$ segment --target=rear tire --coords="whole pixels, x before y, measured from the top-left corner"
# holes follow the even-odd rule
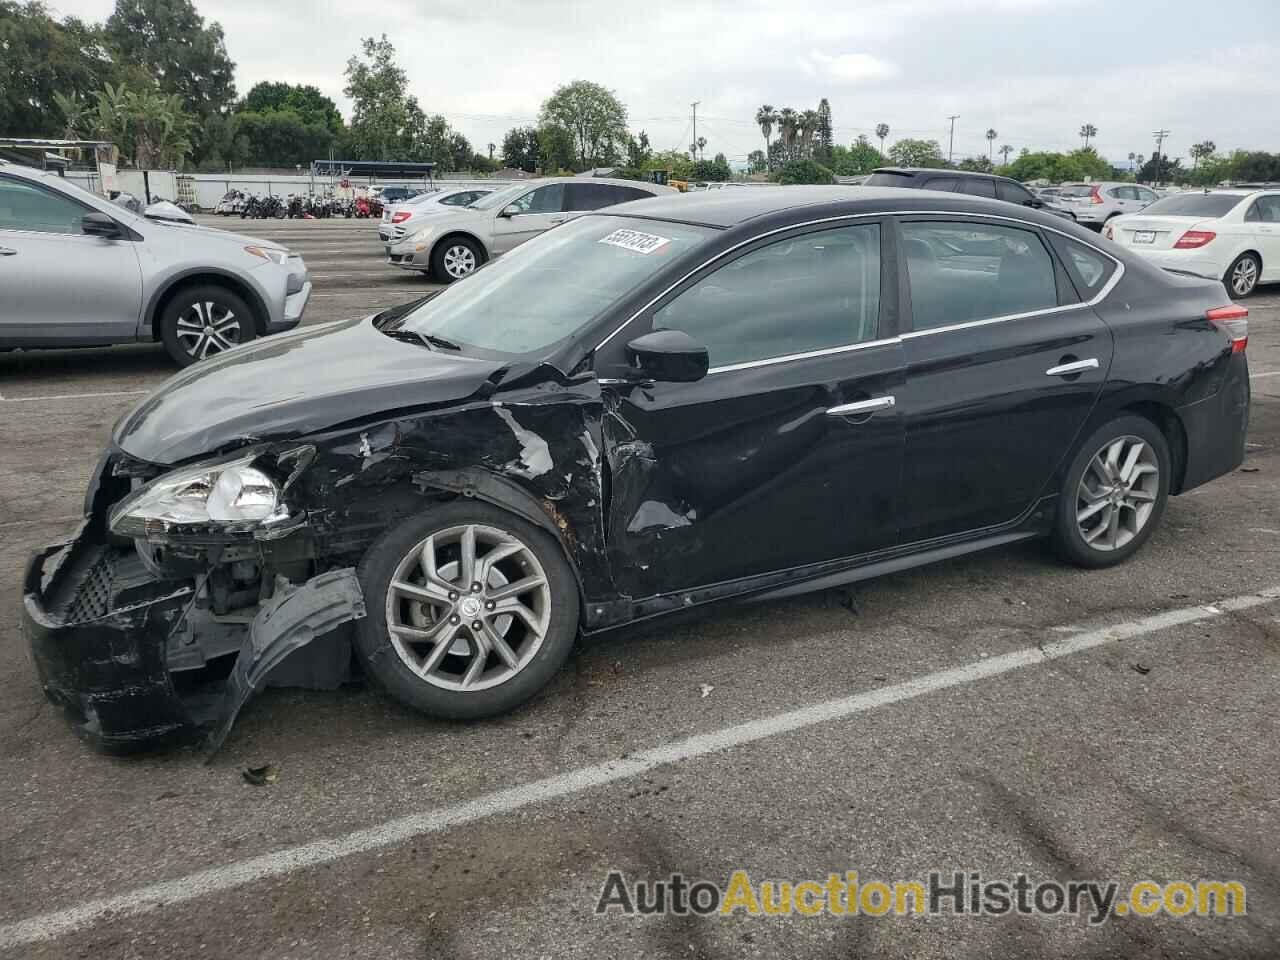
[[[1261,272],[1261,264],[1259,259],[1254,253],[1246,252],[1237,257],[1228,268],[1223,278],[1223,282],[1231,296],[1239,298],[1247,297],[1255,292]]]
[[[180,289],[168,301],[159,317],[161,339],[170,356],[182,368],[256,338],[256,319],[245,301],[227,288],[214,285],[200,285]]]
[[[529,522],[489,504],[464,500],[443,505],[396,525],[371,546],[357,567],[368,615],[356,623],[356,650],[367,672],[397,700],[425,714],[446,719],[479,719],[508,712],[532,697],[546,685],[565,662],[577,637],[580,599],[573,573],[555,538]]]
[[[1076,565],[1088,568],[1110,567],[1125,561],[1142,547],[1159,523],[1166,505],[1171,477],[1171,460],[1167,441],[1159,428],[1146,418],[1126,414],[1096,429],[1081,445],[1068,470],[1059,494],[1053,534],[1054,546],[1063,557]]]

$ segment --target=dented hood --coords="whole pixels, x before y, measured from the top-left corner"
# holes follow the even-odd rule
[[[194,365],[165,382],[117,423],[112,440],[129,455],[153,463],[168,465],[256,440],[299,436],[383,412],[436,405],[468,398],[506,364],[502,361],[469,357],[391,338],[374,327],[371,317],[313,326],[258,341]]]

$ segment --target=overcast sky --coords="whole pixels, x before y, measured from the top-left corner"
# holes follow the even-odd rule
[[[580,0],[455,0],[449,3],[353,4],[307,0],[196,0],[201,15],[222,23],[241,95],[261,79],[315,84],[347,111],[342,70],[364,34],[387,33],[425,110],[442,114],[481,151],[513,125],[534,122],[541,103],[557,85],[575,79],[590,79],[613,89],[629,110],[632,132],[646,130],[655,149],[685,148],[691,140],[690,103],[698,99],[698,132],[708,140],[706,151],[739,160],[763,144],[753,118],[759,104],[811,108],[825,95],[831,104],[837,142],[846,143],[884,121],[892,128],[888,143],[902,136],[936,138],[947,151],[948,115],[956,113],[955,157],[987,153],[986,129],[998,130],[995,148],[1073,149],[1082,122],[1097,125],[1096,146],[1110,160],[1153,151],[1152,130],[1168,128],[1167,152],[1185,156],[1189,144],[1208,138],[1224,150],[1241,147],[1280,151],[1280,0],[1237,0],[1226,6],[1188,0],[749,0],[619,4]],[[113,0],[58,0],[49,5],[62,13],[100,21],[113,9]]]

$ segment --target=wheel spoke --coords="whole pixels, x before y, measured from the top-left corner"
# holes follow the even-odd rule
[[[472,660],[461,680],[460,685],[464,688],[471,686],[480,676],[484,669],[488,651],[478,638],[473,636],[473,642],[477,649],[473,651]]]
[[[1109,545],[1114,548],[1117,544],[1119,522],[1121,513],[1119,509],[1112,509],[1109,514],[1106,526],[1107,532],[1107,541]]]
[[[185,316],[180,316],[177,321],[177,327],[195,332],[203,332],[203,324],[191,320]]]
[[[392,582],[391,587],[393,591],[408,599],[446,606],[450,604],[448,592],[444,587],[437,583],[430,581],[422,585],[398,580]]]
[[[457,625],[449,624],[450,629],[445,630],[432,649],[424,659],[417,672],[425,678],[435,670],[448,652],[460,629]]]
[[[1138,488],[1132,488],[1128,494],[1128,499],[1137,501],[1148,502],[1154,502],[1156,499],[1156,493]]]
[[[541,633],[543,628],[540,618],[530,607],[514,598],[495,603],[495,608],[487,613],[493,618],[505,615],[518,617],[523,620],[528,627],[536,632]]]
[[[1129,452],[1120,471],[1120,480],[1126,483],[1131,481],[1134,470],[1145,448],[1145,444],[1141,443],[1134,443],[1130,448]]]
[[[517,541],[508,541],[492,548],[480,559],[476,573],[476,582],[487,584],[490,572],[496,564],[521,552],[525,548]]]
[[[474,525],[469,525],[464,528],[460,540],[461,557],[459,567],[459,582],[464,589],[469,589],[471,584],[476,582],[475,578],[476,566],[476,531]]]
[[[1110,504],[1110,500],[1104,497],[1098,500],[1085,509],[1078,511],[1077,520],[1081,524],[1103,510]]]
[[[519,658],[504,638],[497,633],[489,624],[485,623],[482,627],[485,639],[488,645],[512,671],[519,668]]]
[[[1121,439],[1115,441],[1108,447],[1104,465],[1108,473],[1108,477],[1114,481],[1118,476],[1118,468],[1120,456],[1123,450],[1125,440]]]
[[[532,575],[509,583],[501,587],[489,590],[488,595],[490,600],[496,601],[514,597],[527,592],[532,589],[546,583],[545,578],[537,575]]]

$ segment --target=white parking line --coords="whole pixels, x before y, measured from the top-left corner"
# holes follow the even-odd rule
[[[1208,605],[1173,609],[1140,619],[1108,626],[929,674],[897,684],[700,734],[599,764],[579,768],[449,806],[419,812],[353,832],[218,866],[0,926],[0,950],[47,941],[105,920],[138,915],[392,845],[642,775],[659,766],[691,760],[808,727],[840,721],[860,713],[973,682],[1180,625],[1198,622],[1280,600],[1280,585],[1269,589]]]
[[[1258,379],[1276,376],[1280,376],[1280,370],[1260,373],[1250,375],[1250,379]]]
[[[140,390],[60,395],[56,395],[7,398],[0,396],[0,402],[9,403],[90,399],[139,395],[151,392],[149,388]]]

